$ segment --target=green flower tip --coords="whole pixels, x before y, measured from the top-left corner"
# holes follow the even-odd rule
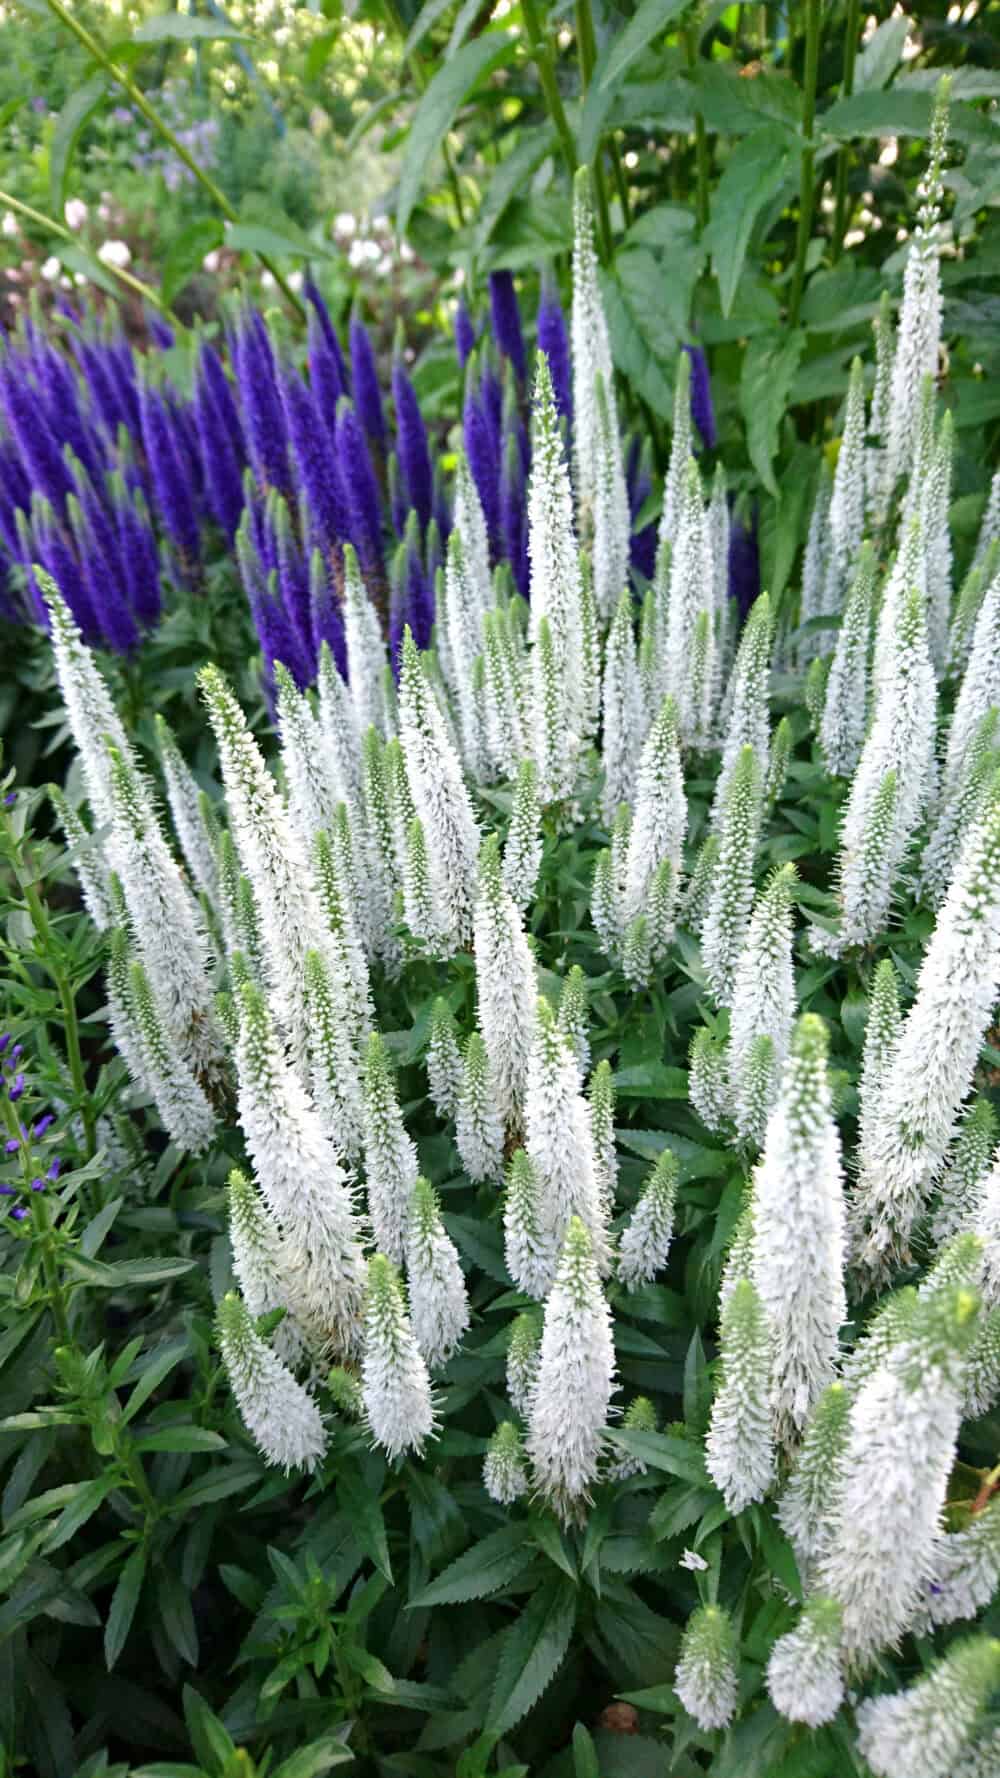
[[[829,1044],[827,1027],[824,1020],[815,1014],[806,1013],[799,1018],[793,1032],[791,1051],[793,1055],[803,1058],[818,1059],[825,1059],[828,1053]]]

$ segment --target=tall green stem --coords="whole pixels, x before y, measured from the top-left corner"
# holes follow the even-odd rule
[[[835,186],[835,215],[832,248],[832,256],[835,263],[842,253],[847,222],[850,145],[844,142],[838,153]],[[843,77],[841,91],[843,97],[849,97],[853,91],[859,24],[860,0],[848,0],[845,28]]]
[[[696,110],[694,115],[695,125],[696,165],[696,210],[699,233],[706,227],[709,219],[709,164],[707,134],[703,116],[700,110]],[[698,37],[697,24],[691,24],[685,29],[684,39],[688,70],[693,72],[697,65]]]
[[[803,144],[801,156],[800,195],[796,250],[788,317],[790,326],[797,326],[804,284],[806,259],[812,226],[815,155],[814,129],[821,12],[821,0],[806,0],[806,42],[803,105]]]
[[[52,218],[24,203],[5,191],[0,190],[0,205],[41,228],[56,238],[77,246],[78,244],[70,230]],[[107,264],[104,269],[125,287],[162,312],[167,313],[171,312],[157,291],[124,269],[112,264]]]
[[[596,40],[590,4],[590,0],[576,0],[575,10],[577,46],[582,92],[585,96],[589,88],[597,58]],[[594,179],[603,258],[608,262],[614,253],[607,188],[601,149],[599,144],[594,163]],[[612,159],[626,223],[628,219],[627,198],[616,144],[612,144]]]
[[[456,166],[449,144],[445,138],[442,142],[442,152],[455,211],[457,224],[460,228],[465,226],[466,213]],[[430,77],[419,53],[414,49],[405,58],[418,91],[421,95],[430,83]],[[407,25],[394,0],[387,0],[387,9],[404,44],[408,35]]]
[[[93,59],[128,96],[132,103],[155,131],[163,138],[227,219],[236,225],[240,217],[220,187],[200,165],[170,127],[161,117],[126,70],[117,64],[100,42],[73,14],[62,0],[44,0],[50,11],[82,44]],[[274,262],[266,254],[257,253],[260,262],[271,275],[291,306],[301,318],[304,314],[303,306]]]
[[[25,1197],[30,1209],[33,1225],[38,1238],[49,1305],[59,1344],[66,1344],[71,1338],[67,1303],[60,1278],[54,1248],[52,1224],[44,1193],[31,1190],[31,1173],[27,1145],[21,1137],[20,1122],[16,1110],[5,1094],[2,1100],[3,1117],[13,1139],[18,1141],[21,1167],[25,1190]]]
[[[527,31],[532,57],[536,64],[547,106],[558,136],[562,153],[572,180],[577,169],[577,155],[574,141],[559,91],[550,50],[545,40],[535,0],[521,0],[521,9]]]

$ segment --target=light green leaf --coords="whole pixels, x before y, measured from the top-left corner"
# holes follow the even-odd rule
[[[237,251],[263,254],[273,257],[293,256],[302,257],[334,257],[332,250],[322,243],[315,242],[286,219],[282,219],[280,228],[252,222],[225,225],[225,239],[228,246]]]
[[[472,240],[474,252],[479,253],[486,244],[511,201],[522,193],[526,183],[555,145],[555,131],[551,123],[547,122],[523,133],[515,146],[491,174],[481,206],[473,227]]]
[[[856,137],[874,137],[884,135],[899,135],[929,138],[934,95],[928,91],[904,89],[898,85],[886,91],[861,91],[838,101],[818,119],[819,128],[828,135],[844,140]],[[949,113],[949,134],[955,141],[996,142],[996,129],[989,119],[965,103],[952,103]]]
[[[515,41],[511,34],[488,32],[463,47],[440,67],[421,97],[410,132],[399,189],[396,220],[397,234],[403,236],[423,182],[428,162],[451,127],[458,110],[475,86],[514,54]]]
[[[274,1771],[273,1778],[320,1778],[320,1774],[340,1765],[353,1762],[355,1756],[349,1747],[341,1740],[331,1735],[311,1743],[295,1752]]]
[[[461,1603],[488,1596],[507,1584],[526,1568],[535,1556],[529,1528],[521,1522],[505,1526],[483,1539],[447,1566],[437,1578],[410,1598],[409,1609],[416,1609],[451,1603]]]
[[[777,498],[778,488],[773,471],[773,459],[777,451],[779,428],[805,342],[804,334],[798,331],[779,335],[769,334],[754,337],[748,343],[744,359],[740,389],[741,406],[746,424],[748,454],[764,484]]]
[[[859,55],[855,67],[854,92],[881,90],[886,86],[901,59],[902,51],[911,27],[910,16],[899,16],[886,19],[878,27]]]
[[[577,1590],[569,1580],[559,1575],[539,1588],[506,1636],[494,1683],[485,1727],[487,1733],[498,1737],[509,1733],[534,1705],[554,1677],[568,1650],[576,1617]]]
[[[616,277],[602,269],[600,280],[614,363],[659,416],[668,420],[672,419],[672,372],[654,352],[630,303],[623,287]]]
[[[107,77],[102,73],[93,76],[71,94],[62,108],[57,119],[49,152],[49,182],[50,206],[55,220],[62,221],[64,208],[66,178],[79,136],[88,120],[107,94]]]
[[[787,132],[775,124],[765,124],[749,135],[729,161],[713,196],[709,223],[703,239],[712,256],[713,268],[719,284],[722,313],[727,316],[731,309],[754,225],[761,212],[776,194],[788,175],[792,159]]]
[[[604,89],[616,83],[624,72],[666,25],[687,9],[688,0],[641,0],[641,4],[625,29],[617,38],[601,83]]]
[[[197,40],[234,39],[245,40],[248,34],[227,22],[177,13],[168,13],[144,20],[138,25],[132,35],[132,41],[139,43],[180,42],[189,42]]]
[[[140,1453],[160,1451],[187,1452],[208,1452],[226,1449],[226,1440],[217,1432],[191,1425],[161,1427],[139,1437],[135,1445],[135,1450]]]
[[[402,53],[403,61],[407,60],[423,40],[426,35],[447,12],[454,0],[426,0],[425,4],[419,11],[406,39]]]

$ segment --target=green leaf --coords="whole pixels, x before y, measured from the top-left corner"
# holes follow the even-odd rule
[[[164,1344],[150,1355],[122,1413],[122,1425],[129,1423],[180,1361],[190,1355],[191,1347],[187,1337]]]
[[[283,219],[281,228],[250,222],[225,224],[225,242],[232,250],[273,257],[335,257],[331,249],[300,231],[288,219]]]
[[[199,1655],[199,1643],[189,1593],[180,1576],[173,1571],[168,1564],[164,1564],[156,1574],[156,1599],[165,1633],[170,1643],[184,1661],[193,1667],[197,1666]]]
[[[911,27],[911,19],[906,15],[886,19],[878,27],[857,58],[854,79],[854,93],[885,88],[901,59],[902,51]]]
[[[675,360],[680,340],[689,333],[691,297],[704,255],[701,247],[692,241],[685,244],[676,241],[663,260],[648,247],[640,246],[620,250],[616,257],[615,273],[635,320],[650,348],[660,360],[671,363]],[[669,276],[665,277],[665,265],[669,265]]]
[[[564,1577],[556,1576],[535,1592],[529,1604],[506,1635],[493,1687],[485,1726],[487,1733],[498,1737],[509,1733],[533,1706],[554,1677],[568,1650],[576,1617],[577,1589]]]
[[[643,1098],[686,1101],[688,1097],[688,1075],[686,1070],[656,1061],[651,1061],[621,1069],[614,1076],[615,1091],[623,1098]],[[665,1144],[669,1145],[670,1137],[665,1135]]]
[[[137,43],[184,42],[228,39],[245,40],[248,34],[227,22],[177,13],[167,13],[141,21],[132,34],[132,41]]]
[[[665,1471],[695,1485],[711,1486],[700,1445],[670,1434],[612,1428],[608,1435],[613,1443],[648,1465]]]
[[[393,1577],[383,1513],[378,1493],[356,1470],[344,1468],[338,1482],[338,1502],[350,1517],[360,1544],[375,1566],[392,1586]]]
[[[264,1478],[265,1472],[260,1463],[254,1459],[248,1458],[217,1467],[185,1488],[175,1496],[171,1504],[173,1512],[201,1506],[220,1500],[257,1484]]]
[[[788,176],[792,161],[788,133],[777,125],[765,124],[748,136],[730,158],[713,196],[709,223],[705,231],[704,243],[711,253],[714,272],[719,284],[722,312],[725,317],[730,313],[754,225],[761,212],[770,202]]]
[[[572,1739],[574,1778],[601,1778],[597,1754],[592,1737],[584,1725],[578,1722],[574,1727]]]
[[[45,1550],[48,1555],[69,1542],[97,1511],[116,1484],[116,1474],[112,1471],[100,1477],[76,1485],[76,1492],[52,1527],[45,1541]]]
[[[407,61],[424,37],[447,12],[454,0],[427,0],[419,11],[406,39],[402,53],[402,60]]]
[[[201,268],[205,256],[221,246],[225,237],[222,219],[207,216],[196,220],[172,237],[164,259],[161,280],[161,294],[164,301],[169,307],[177,294]]]
[[[699,1331],[695,1328],[690,1340],[684,1366],[683,1407],[685,1424],[691,1431],[701,1435],[707,1430],[711,1409],[713,1392],[706,1359]]]
[[[689,0],[641,0],[640,5],[623,32],[617,35],[601,85],[605,89],[617,82],[625,71],[667,24],[686,10]]]
[[[575,1583],[579,1580],[575,1564],[559,1528],[552,1517],[536,1514],[530,1520],[532,1535],[537,1545],[553,1564],[569,1577]]]
[[[353,1762],[355,1756],[349,1747],[335,1736],[331,1735],[311,1743],[295,1752],[274,1771],[273,1778],[315,1778],[336,1766]]]
[[[172,1425],[154,1429],[138,1438],[134,1448],[139,1453],[162,1451],[185,1452],[209,1452],[227,1449],[227,1441],[219,1434],[211,1430],[190,1425]]]
[[[777,451],[779,427],[785,411],[789,391],[804,348],[804,336],[800,331],[786,332],[777,335],[765,334],[750,339],[745,352],[740,387],[740,398],[747,431],[747,446],[750,457],[764,485],[777,497],[779,490],[773,471],[773,460]]]
[[[555,145],[556,138],[554,126],[547,122],[522,134],[515,146],[502,162],[492,171],[483,200],[472,231],[473,252],[479,253],[486,245],[509,204],[522,192],[526,183]]]
[[[380,1693],[392,1693],[396,1687],[393,1675],[381,1660],[365,1648],[349,1643],[340,1645],[340,1655],[354,1671],[358,1672],[368,1686]]]
[[[67,173],[80,135],[86,123],[105,97],[107,90],[107,76],[102,73],[93,76],[73,92],[64,104],[56,122],[49,151],[49,183],[50,205],[55,218],[61,220],[63,216]]]
[[[109,1671],[113,1668],[123,1648],[131,1627],[139,1599],[145,1574],[146,1551],[143,1545],[133,1551],[123,1567],[112,1596],[105,1627],[104,1642],[105,1661]]]
[[[115,1221],[124,1201],[121,1196],[109,1202],[87,1225],[80,1238],[80,1250],[89,1257],[96,1256]]]
[[[398,195],[396,222],[398,236],[403,236],[423,182],[428,162],[451,127],[458,109],[476,86],[514,53],[516,40],[508,33],[487,32],[464,46],[439,68],[421,97],[409,134]]]
[[[875,137],[889,134],[929,138],[934,94],[897,85],[887,91],[860,91],[838,101],[818,118],[819,128],[828,135],[844,140],[856,137]],[[996,142],[996,131],[990,120],[973,109],[970,104],[953,102],[949,111],[949,136],[958,141]]]
[[[184,1716],[193,1749],[205,1771],[214,1774],[222,1772],[235,1752],[235,1746],[224,1725],[197,1691],[191,1685],[185,1685],[182,1694]]]
[[[67,1255],[64,1262],[68,1270],[95,1286],[113,1289],[142,1284],[159,1284],[187,1274],[198,1264],[193,1259],[173,1258],[123,1260],[110,1264],[88,1258],[78,1251]]]
[[[634,291],[629,295],[616,275],[602,269],[599,276],[614,363],[661,418],[672,419],[673,397],[673,352],[669,368],[655,353],[643,329],[643,317],[637,316],[631,305]]]
[[[513,1523],[489,1535],[457,1558],[433,1581],[409,1600],[409,1609],[415,1609],[453,1603],[461,1603],[488,1596],[507,1584],[527,1567],[534,1558],[530,1528],[522,1523]]]

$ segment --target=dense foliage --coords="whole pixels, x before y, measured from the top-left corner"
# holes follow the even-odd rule
[[[328,249],[322,202],[246,204],[236,165],[279,94],[253,77],[264,17],[242,46],[216,8],[141,21],[120,65],[160,120],[197,60],[205,97],[166,127],[220,121],[197,148],[236,220],[220,221],[195,173],[171,189],[169,150],[134,176],[170,202],[137,260],[99,260],[91,189],[61,264],[124,295],[125,330],[78,285],[20,317],[0,360],[0,592],[7,653],[0,853],[5,1001],[0,1257],[0,1747],[7,1767],[51,1778],[307,1778],[341,1764],[384,1775],[994,1778],[1000,1767],[1000,1044],[1000,472],[995,472],[992,17],[879,23],[811,5],[783,38],[765,8],[692,11],[648,0],[629,19],[443,8],[288,17],[283,67],[330,89],[368,30],[392,76],[369,121],[373,132],[409,108],[394,208],[412,256],[384,292]],[[91,85],[72,132],[47,35],[22,51],[50,92],[60,165],[38,154],[10,195],[57,216],[74,177],[91,179],[119,122],[95,5],[96,51],[73,50]],[[227,296],[198,266],[221,250],[223,273],[244,253],[248,288]],[[395,328],[398,298],[434,276],[429,302]]]

